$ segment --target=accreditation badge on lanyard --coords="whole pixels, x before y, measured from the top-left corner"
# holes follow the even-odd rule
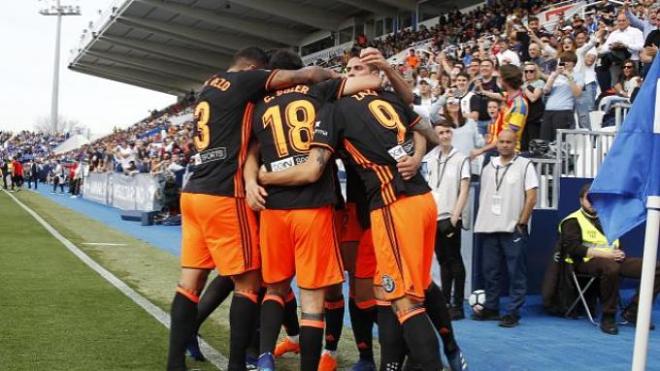
[[[502,201],[503,203],[502,196],[498,193],[509,169],[513,163],[516,159],[515,157],[510,163],[505,166],[501,178],[499,177],[500,167],[499,165],[495,166],[496,172],[495,177],[496,193],[492,196],[491,205],[491,212],[495,215],[500,216],[502,213]]]

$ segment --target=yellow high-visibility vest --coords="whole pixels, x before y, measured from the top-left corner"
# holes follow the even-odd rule
[[[559,232],[561,235],[561,227],[565,221],[573,218],[577,220],[581,230],[582,238],[582,245],[589,248],[604,249],[619,249],[620,244],[618,239],[614,241],[614,243],[609,245],[606,236],[598,230],[595,226],[584,214],[581,210],[577,210],[562,220],[559,226]],[[573,264],[573,260],[568,256],[565,260],[568,264]],[[587,262],[592,258],[584,256],[583,261]]]

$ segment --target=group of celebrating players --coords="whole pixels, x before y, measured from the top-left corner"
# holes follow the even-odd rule
[[[349,312],[360,358],[353,370],[376,370],[371,344],[373,324],[379,325],[380,370],[402,370],[405,358],[414,369],[443,370],[436,330],[452,371],[467,370],[467,364],[455,340],[445,296],[430,278],[436,234],[437,207],[426,182],[417,170],[426,150],[440,141],[427,118],[419,117],[410,106],[414,96],[402,76],[388,64],[377,49],[368,48],[349,60],[344,78],[332,70],[303,66],[299,56],[288,50],[277,50],[269,56],[258,48],[250,47],[237,52],[228,70],[215,74],[204,85],[195,108],[195,169],[181,196],[182,226],[181,276],[172,305],[168,370],[185,370],[185,350],[195,344],[199,324],[233,290],[230,312],[230,339],[229,370],[275,370],[275,357],[290,351],[299,352],[301,371],[336,370],[336,351],[343,324],[344,302],[341,289],[345,270],[350,274]],[[347,174],[346,201],[340,192],[336,160],[342,160]],[[301,315],[298,321],[296,300],[289,286],[294,276],[300,289]],[[209,271],[215,268],[219,274],[199,301]],[[276,344],[282,325],[288,334],[283,342]],[[383,90],[383,74],[395,92]]]

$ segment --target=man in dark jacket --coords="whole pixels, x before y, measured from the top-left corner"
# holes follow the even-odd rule
[[[627,257],[622,249],[619,241],[609,244],[605,236],[599,219],[588,198],[588,191],[591,184],[585,184],[580,191],[580,202],[581,208],[568,216],[559,224],[560,242],[569,262],[574,264],[576,272],[597,276],[599,280],[599,297],[602,307],[601,330],[608,334],[615,335],[619,333],[615,318],[619,299],[619,286],[621,277],[640,279],[642,267],[642,259]],[[635,324],[637,315],[638,295],[635,295],[630,304],[624,309],[622,316],[626,321]],[[660,291],[660,265],[656,265],[654,292],[654,299]]]

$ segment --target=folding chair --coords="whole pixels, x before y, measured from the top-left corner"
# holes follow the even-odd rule
[[[566,312],[565,315],[567,317],[571,314],[579,302],[581,302],[589,320],[594,326],[599,326],[599,323],[594,320],[591,310],[589,306],[585,297],[585,294],[595,281],[597,277],[592,275],[576,273],[573,268],[571,270],[571,276],[577,290],[578,296]],[[579,278],[583,278],[588,279],[587,283],[582,288]]]

